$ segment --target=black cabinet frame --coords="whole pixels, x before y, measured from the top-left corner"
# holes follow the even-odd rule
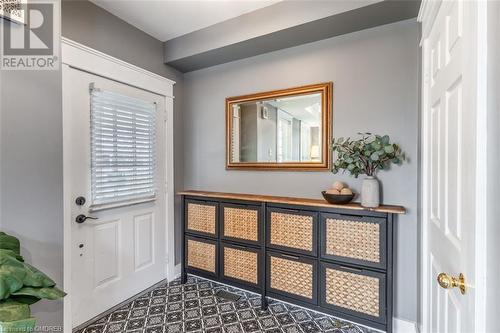
[[[382,323],[382,324],[386,322],[386,299],[387,295],[383,292],[386,290],[386,278],[384,273],[374,271],[361,268],[348,266],[343,264],[337,264],[324,262],[320,262],[319,277],[320,284],[319,289],[321,296],[319,300],[320,306],[333,309],[332,310],[347,314],[364,318]],[[380,310],[378,316],[374,316],[338,306],[326,303],[324,295],[326,291],[326,268],[331,268],[339,271],[343,271],[356,274],[378,278],[379,282],[379,306]]]
[[[266,268],[267,272],[269,272],[266,276],[266,286],[268,293],[271,293],[275,295],[280,295],[284,296],[288,299],[295,299],[303,302],[312,304],[317,306],[318,302],[318,267],[317,260],[305,256],[301,256],[279,252],[272,250],[268,250],[266,257]],[[270,272],[271,268],[270,265],[271,257],[275,257],[298,262],[308,264],[312,266],[313,275],[312,280],[312,298],[310,299],[294,294],[279,290],[273,289],[271,286],[271,276]]]
[[[320,215],[320,257],[325,260],[344,262],[348,264],[356,265],[381,269],[385,269],[387,264],[387,220],[383,218],[364,216],[348,215],[344,214],[326,213],[322,212]],[[380,229],[380,247],[379,245],[380,262],[374,262],[353,258],[326,254],[326,218],[346,219],[347,220],[378,224]]]
[[[358,210],[334,207],[322,207],[294,204],[259,201],[249,201],[214,197],[202,198],[195,195],[183,195],[182,202],[183,221],[182,225],[183,243],[181,250],[182,263],[181,282],[186,283],[188,274],[196,275],[261,294],[262,304],[263,309],[267,308],[267,296],[351,321],[377,329],[392,333],[393,303],[393,285],[395,229],[394,222],[395,214],[369,210]],[[325,265],[350,268],[367,273],[385,277],[384,282],[381,286],[381,314],[379,318],[357,312],[325,305],[322,301],[323,288],[322,281]],[[329,256],[324,255],[324,224],[322,220],[328,214],[356,220],[380,223],[381,243],[380,255],[382,263],[378,264],[348,258]],[[268,289],[269,279],[268,257],[270,253],[315,263],[315,289],[313,301],[275,290]],[[312,252],[277,246],[269,244],[269,232],[268,209],[283,211],[285,213],[311,213],[314,217],[314,243]],[[259,253],[259,278],[260,286],[253,286],[236,280],[223,277],[221,257],[225,245],[251,249]],[[222,207],[225,205],[244,208],[249,207],[259,208],[260,241],[256,243],[235,238],[223,237],[223,226]],[[217,263],[218,271],[216,277],[203,271],[191,269],[186,266],[186,239],[193,236],[202,238],[218,243]],[[204,204],[217,204],[217,235],[201,235],[186,229],[187,202],[192,202]]]
[[[266,240],[266,245],[268,248],[300,254],[305,255],[316,257],[318,255],[316,246],[318,239],[317,235],[318,233],[318,213],[314,211],[304,210],[295,208],[283,208],[267,207],[266,212],[266,234],[269,235],[271,234],[271,215],[273,212],[293,215],[308,216],[312,217],[312,226],[313,230],[312,235],[312,250],[310,251],[305,250],[297,248],[284,246],[276,244],[271,243],[270,235]]]
[[[188,266],[188,259],[186,255],[183,259],[184,270],[188,273],[201,276],[210,279],[216,279],[219,277],[220,259],[220,249],[219,251],[220,246],[216,240],[207,238],[199,237],[196,235],[192,235],[186,234],[185,237],[186,241],[184,243],[184,252],[187,253],[187,248],[188,244],[187,240],[191,240],[215,245],[215,271],[214,273],[200,269]]]
[[[263,265],[263,258],[261,249],[255,247],[247,246],[221,241],[219,246],[220,252],[219,256],[220,258],[220,281],[224,283],[233,285],[239,288],[246,289],[257,293],[261,293],[261,287],[264,282]],[[250,252],[256,253],[258,257],[257,278],[257,284],[253,284],[249,282],[230,277],[224,276],[224,248],[232,248]]]
[[[220,228],[220,239],[223,240],[232,242],[245,243],[256,246],[260,246],[264,244],[264,236],[263,217],[262,206],[253,204],[233,203],[222,202],[219,204]],[[242,209],[257,210],[258,240],[256,241],[248,240],[240,238],[232,237],[224,235],[224,207]]]
[[[183,226],[185,231],[193,234],[198,235],[203,237],[218,238],[219,232],[219,214],[220,216],[219,207],[219,203],[216,201],[206,200],[192,199],[188,199],[190,200],[185,200],[184,205],[184,211]],[[190,203],[200,205],[211,206],[215,206],[215,234],[212,234],[191,229],[188,228],[188,218],[187,220],[188,212],[188,204]]]

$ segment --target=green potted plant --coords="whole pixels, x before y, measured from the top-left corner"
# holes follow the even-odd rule
[[[341,170],[347,171],[357,178],[361,173],[367,176],[363,181],[361,194],[362,206],[367,207],[378,207],[380,203],[380,194],[379,183],[376,177],[377,171],[387,169],[393,164],[401,164],[405,159],[405,154],[397,144],[391,143],[388,135],[383,136],[370,133],[359,133],[361,138],[354,140],[350,138],[337,138],[332,141],[332,150],[338,155],[333,165],[332,172],[337,173]]]
[[[23,258],[20,254],[20,243],[17,238],[0,231],[0,333],[9,332],[33,332],[35,325],[35,318],[31,317],[30,305],[35,303],[43,299],[55,300],[63,297],[67,294],[55,287],[55,282],[46,275],[34,267],[24,262]]]

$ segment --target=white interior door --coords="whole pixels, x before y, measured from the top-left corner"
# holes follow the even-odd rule
[[[422,304],[423,332],[481,332],[481,320],[477,315],[480,304],[482,264],[477,258],[479,245],[477,239],[484,220],[480,218],[482,209],[477,203],[484,199],[482,189],[483,175],[478,166],[481,162],[480,148],[482,132],[481,107],[480,103],[481,87],[480,57],[481,43],[480,15],[478,1],[424,1],[419,18],[423,24],[423,105],[422,118],[423,152],[422,156],[423,172],[423,259],[423,300]],[[457,287],[445,289],[436,280],[440,273],[446,273],[441,282],[454,282],[447,277],[458,278],[462,273],[465,280],[465,295]]]
[[[71,285],[70,290],[73,328],[77,326],[150,286],[166,278],[165,169],[165,97],[66,66],[64,74],[71,86],[65,88],[66,97],[65,128],[68,157],[65,169],[71,201],[71,226]],[[81,214],[95,218],[78,223],[74,220]],[[85,204],[79,206],[74,200],[79,197],[85,197]],[[149,121],[153,123],[153,127],[148,127]],[[91,139],[91,131],[96,136]],[[147,118],[152,114],[154,119]]]

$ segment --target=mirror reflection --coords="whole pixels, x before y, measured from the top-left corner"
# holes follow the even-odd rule
[[[277,163],[302,162],[318,162],[322,160],[322,93],[307,93],[302,95],[290,96],[231,104],[232,110],[231,145],[231,162],[247,162],[252,163],[256,162]]]

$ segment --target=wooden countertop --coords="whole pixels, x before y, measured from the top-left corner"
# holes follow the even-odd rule
[[[179,195],[183,195],[207,198],[230,199],[238,200],[262,202],[289,204],[308,206],[323,207],[359,210],[365,210],[377,212],[399,214],[405,214],[406,210],[404,207],[391,205],[382,205],[376,208],[366,208],[361,206],[360,203],[352,202],[348,204],[338,205],[329,203],[323,199],[298,198],[263,195],[218,192],[204,191],[189,190],[178,192]]]

